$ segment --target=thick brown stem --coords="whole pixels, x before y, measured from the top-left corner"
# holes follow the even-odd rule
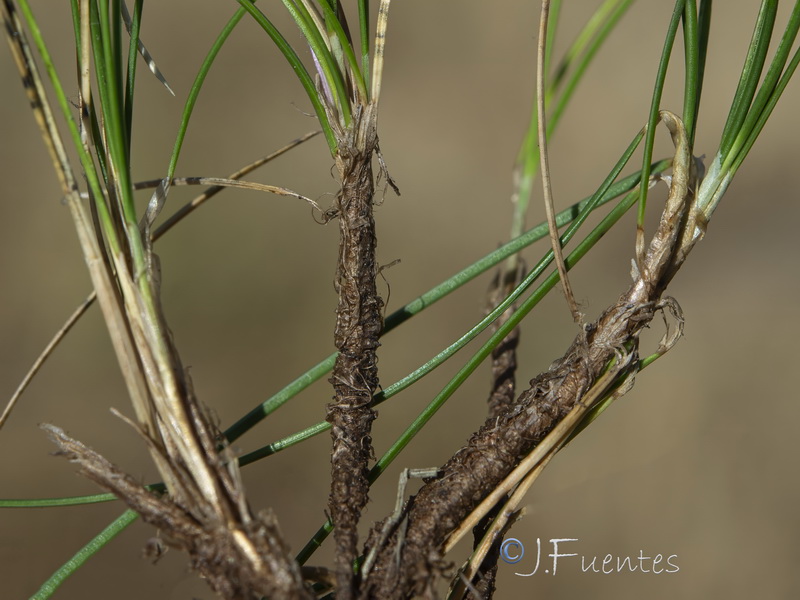
[[[440,476],[424,486],[413,500],[408,515],[408,525],[399,563],[395,560],[396,540],[392,540],[382,549],[373,572],[383,572],[379,585],[370,584],[369,598],[403,598],[431,593],[435,576],[441,569],[436,556],[447,537],[469,513],[514,467],[522,456],[531,451],[580,400],[624,342],[635,339],[637,333],[655,315],[655,302],[632,303],[625,297],[603,314],[596,324],[589,327],[587,333],[579,335],[565,355],[553,364],[549,370],[532,380],[529,389],[522,393],[515,403],[499,416],[489,418],[461,450],[442,467]]]
[[[672,259],[677,253],[690,251],[680,246],[678,238],[682,228],[696,226],[686,221],[689,180],[685,177],[675,177],[659,226],[634,275],[634,283],[618,302],[607,309],[596,322],[586,327],[577,337],[567,352],[544,373],[531,380],[529,389],[497,416],[493,415],[441,469],[438,476],[427,483],[410,503],[407,528],[401,548],[396,537],[390,539],[378,552],[371,578],[364,587],[362,597],[386,599],[421,595],[432,596],[435,577],[444,570],[440,554],[447,537],[490,491],[498,485],[525,455],[540,443],[586,394],[615,355],[636,351],[639,333],[652,319],[658,310],[669,307],[680,321],[679,309],[673,300],[659,300],[674,271]],[[682,176],[687,159],[685,140],[680,121],[670,114],[661,112],[676,139],[675,174]]]
[[[493,350],[491,356],[492,381],[490,395],[487,402],[488,406],[488,417],[498,417],[515,400],[515,376],[517,368],[517,350],[520,334],[520,327],[516,326]],[[512,272],[498,271],[489,289],[487,307],[487,314],[496,308],[511,292],[521,280],[524,272],[524,265],[521,261]],[[492,334],[507,321],[513,311],[509,309],[494,322],[492,329]]]
[[[372,202],[374,189],[371,159],[375,146],[375,135],[366,135],[365,146],[358,150],[340,146],[337,163],[343,183],[337,204],[340,227],[340,243],[336,287],[339,296],[334,341],[339,352],[331,379],[335,393],[334,402],[328,406],[327,419],[332,425],[332,481],[329,506],[335,529],[337,561],[337,598],[351,598],[356,594],[357,585],[351,564],[357,554],[357,525],[368,498],[367,466],[373,453],[370,432],[376,413],[370,406],[373,394],[378,386],[377,356],[378,340],[382,327],[382,301],[376,290],[377,265],[375,257],[376,241]]]

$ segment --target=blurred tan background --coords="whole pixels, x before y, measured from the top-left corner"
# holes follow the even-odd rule
[[[669,290],[686,311],[686,335],[676,349],[640,376],[635,388],[557,458],[529,495],[527,515],[511,532],[529,551],[518,565],[501,564],[498,598],[597,598],[792,598],[800,595],[800,555],[796,367],[798,339],[796,245],[799,82],[794,80],[734,182],[701,244]],[[380,123],[382,150],[403,196],[388,195],[377,211],[380,262],[403,261],[385,272],[384,294],[392,311],[506,241],[510,219],[511,172],[532,101],[537,3],[514,0],[497,11],[480,2],[394,2],[391,9]],[[229,190],[191,217],[160,243],[166,312],[198,393],[226,426],[332,351],[336,223],[320,227],[298,200]],[[38,353],[90,288],[71,221],[8,51],[0,51],[0,188],[3,197],[0,224],[0,400],[4,404]],[[94,493],[98,490],[57,457],[37,423],[56,423],[145,481],[154,481],[155,473],[137,436],[108,409],[131,412],[100,315],[95,308],[74,330],[38,376],[0,436],[0,497],[51,497]],[[315,127],[306,95],[263,31],[245,19],[222,51],[197,106],[177,171],[182,176],[223,176]],[[635,4],[582,83],[551,148],[555,197],[561,208],[592,192],[645,120],[671,3],[642,0]],[[166,169],[184,99],[203,56],[236,3],[148,3],[141,35],[178,95],[172,99],[140,65],[133,166],[140,180],[161,177]],[[62,563],[123,510],[117,503],[60,509],[0,511],[0,577],[4,598],[27,598]],[[186,569],[184,557],[172,551],[155,567],[139,557],[152,529],[136,523],[62,586],[55,598],[212,598],[213,594]],[[244,470],[253,506],[273,506],[292,547],[297,551],[322,522],[327,498],[327,434]],[[380,367],[385,386],[421,364],[460,335],[481,316],[487,274],[384,338]],[[713,157],[757,11],[757,2],[729,1],[716,5],[696,150]],[[399,468],[440,465],[483,420],[488,371],[485,366],[445,407],[375,489],[367,519],[381,518],[393,505]],[[573,287],[591,319],[626,288],[635,234],[630,218],[574,271]],[[518,379],[522,385],[562,353],[575,333],[562,296],[556,292],[524,323]],[[329,204],[337,189],[325,143],[320,137],[266,167],[251,179],[282,185]],[[551,538],[578,538],[561,550],[590,558],[674,555],[675,573],[582,573],[579,557],[562,559],[558,572],[525,577],[514,574],[533,570],[537,537],[544,554],[552,552]],[[321,419],[331,393],[322,381],[236,442],[245,453]],[[458,368],[454,362],[382,407],[375,428],[376,452],[381,454]],[[68,5],[37,2],[35,9],[72,99],[76,99]],[[598,2],[566,3],[557,48],[562,52]],[[663,106],[680,113],[682,76],[678,52]],[[197,190],[173,189],[166,213],[188,200]],[[544,214],[538,193],[528,222],[540,222]],[[669,154],[668,135],[660,131],[658,154]],[[275,19],[295,42],[294,28],[281,16]],[[546,249],[541,243],[524,254],[531,262]],[[661,332],[659,323],[645,343],[652,349]],[[658,191],[650,208],[655,216],[665,191]],[[278,3],[264,3],[271,14],[283,15]],[[330,560],[324,549],[314,561]]]

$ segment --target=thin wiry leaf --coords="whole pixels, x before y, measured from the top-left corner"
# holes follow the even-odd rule
[[[176,95],[168,83],[165,77],[155,62],[152,56],[145,46],[141,39],[137,39],[137,43],[138,51],[145,61],[149,69],[153,74],[174,97]],[[125,26],[129,36],[132,30],[132,20],[125,2],[121,2],[122,11],[122,15]]]

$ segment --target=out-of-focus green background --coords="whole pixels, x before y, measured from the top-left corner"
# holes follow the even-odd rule
[[[500,564],[498,597],[597,598],[798,597],[798,410],[796,386],[799,281],[796,270],[798,83],[794,81],[710,224],[709,233],[669,289],[686,311],[686,335],[675,350],[638,377],[636,388],[560,454],[527,497],[527,514],[511,533],[528,548],[518,565]],[[394,2],[391,9],[380,120],[382,151],[403,196],[388,194],[377,210],[380,263],[402,262],[383,272],[381,290],[394,310],[508,239],[512,169],[532,101],[538,4],[516,0],[498,9],[481,2]],[[337,225],[319,226],[299,200],[231,190],[211,202],[159,243],[167,316],[199,395],[226,426],[332,351]],[[0,286],[0,400],[3,404],[47,341],[90,288],[71,221],[9,54],[0,50]],[[109,408],[132,414],[99,312],[94,308],[50,359],[0,435],[0,497],[48,497],[94,493],[97,487],[75,475],[73,466],[48,454],[54,450],[36,424],[56,423],[146,482],[156,477],[140,440]],[[308,99],[266,35],[246,18],[221,53],[195,111],[177,174],[221,177],[315,127]],[[586,77],[550,148],[556,200],[560,208],[591,193],[644,122],[671,2],[640,1],[633,7]],[[166,168],[183,103],[199,63],[236,3],[176,1],[146,5],[142,36],[178,95],[172,99],[143,68],[139,69],[133,167],[140,180],[161,177]],[[29,597],[51,572],[123,510],[115,503],[62,509],[0,511],[0,579],[5,599]],[[136,523],[62,586],[56,598],[212,598],[210,590],[188,572],[183,555],[172,551],[155,567],[139,557],[152,529]],[[272,506],[292,547],[297,551],[322,522],[327,498],[327,434],[243,471],[253,507]],[[696,149],[713,156],[758,9],[756,1],[717,2]],[[481,316],[487,275],[385,337],[380,356],[381,378],[385,385],[423,363]],[[398,469],[441,464],[482,421],[488,376],[486,368],[452,398],[374,491],[367,519],[381,518],[393,507]],[[584,310],[592,319],[625,289],[635,234],[630,218],[573,272],[573,286]],[[560,291],[526,321],[519,355],[522,384],[563,353],[575,332]],[[325,142],[320,137],[252,176],[330,203],[337,188]],[[321,381],[236,443],[244,453],[322,419],[330,386]],[[382,408],[375,429],[376,452],[381,454],[458,367],[447,365]],[[72,99],[76,98],[68,5],[37,2],[33,5]],[[640,556],[673,556],[678,573],[582,573],[580,558]],[[557,48],[563,50],[598,2],[566,3]],[[682,74],[678,52],[663,106],[680,113]],[[552,538],[575,538],[560,551],[579,554],[551,564]],[[170,212],[198,191],[175,188],[166,211]],[[263,5],[297,42],[278,2]],[[536,576],[519,577],[534,568],[537,538],[542,541],[542,563]],[[538,192],[529,222],[544,219]],[[658,153],[669,154],[668,135],[660,131]],[[524,253],[531,261],[547,249],[541,244]],[[663,188],[653,195],[653,216],[664,196]],[[644,344],[655,349],[660,323]],[[314,560],[331,559],[325,549]]]

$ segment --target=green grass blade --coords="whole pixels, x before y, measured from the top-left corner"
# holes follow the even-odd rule
[[[697,199],[697,207],[708,219],[713,214],[738,169],[749,152],[792,76],[800,59],[800,49],[796,52],[786,69],[781,72],[796,37],[800,23],[800,6],[796,3],[774,57],[758,93],[749,108],[737,131],[727,132],[722,137],[734,137],[726,152],[720,147],[698,192]],[[750,56],[759,54],[752,41],[739,86],[746,87],[742,82],[752,80],[753,74],[745,78],[744,71],[755,70],[751,63],[758,61]],[[763,34],[754,34],[753,39],[760,38],[759,45],[764,46],[768,45],[769,40],[765,40]],[[731,113],[728,119],[729,123],[733,121]],[[737,88],[737,96],[743,96]],[[780,74],[780,78],[776,85],[775,80]]]
[[[369,54],[370,50],[369,41],[369,7],[368,0],[358,0],[358,5],[361,59],[361,71],[363,75],[364,82],[366,89],[370,89],[370,59]]]
[[[212,45],[203,61],[195,78],[184,106],[178,132],[171,156],[167,174],[168,179],[173,178],[176,170],[177,164],[186,134],[191,116],[204,83],[210,69],[223,46],[240,21],[249,12],[244,8],[239,8],[224,26]],[[331,153],[335,153],[336,141],[323,107],[315,105],[314,107]],[[313,82],[298,57],[297,62],[301,71],[295,70],[313,104],[318,99]],[[293,68],[296,64],[289,61]]]
[[[296,52],[269,20],[250,0],[237,0],[244,10],[252,16],[256,21],[267,33],[287,60],[299,79],[311,102],[318,117],[332,155],[336,153],[337,143],[329,122],[327,114],[318,94],[312,79]]]
[[[131,23],[130,40],[128,50],[125,93],[125,127],[127,131],[132,132],[133,110],[133,104],[137,61],[142,10],[143,6],[143,0],[136,0],[134,4],[134,10]],[[131,135],[128,138],[128,154],[130,154]]]
[[[331,99],[339,111],[344,125],[349,125],[351,118],[351,110],[348,91],[342,75],[339,69],[338,63],[333,55],[325,38],[325,31],[320,29],[302,0],[296,4],[290,0],[281,0],[295,22],[309,46],[321,69],[320,76],[328,86],[324,88],[330,90],[335,97]]]
[[[11,508],[45,508],[69,506],[73,506],[113,501],[117,499],[113,494],[108,493],[91,495],[55,498],[19,499],[0,499],[0,509]]]
[[[118,0],[113,0],[110,8],[108,2],[93,0],[92,5],[96,10],[93,14],[93,28],[96,71],[107,144],[112,161],[116,165],[118,172],[114,175],[119,178],[119,191],[124,193],[124,189],[131,186],[125,184],[127,169],[123,167],[129,164],[129,130],[125,127],[124,110],[124,88],[122,78],[122,56],[120,36],[121,22]],[[136,223],[136,217],[130,195],[121,197],[126,218]]]
[[[229,20],[215,40],[203,61],[195,78],[184,106],[178,131],[171,155],[166,178],[171,181],[174,175],[190,119],[206,77],[218,54],[227,39],[247,12],[241,7]]]
[[[79,50],[81,46],[80,19],[79,0],[70,0],[71,15],[73,22],[73,32],[76,43],[75,47],[76,49],[76,64],[80,64],[80,55]]]
[[[700,75],[699,70],[700,55],[696,0],[687,0],[684,7],[683,24],[685,76],[684,81],[684,96],[683,119],[690,142],[694,140],[696,120],[699,104]]]
[[[313,554],[322,544],[327,537],[333,530],[333,526],[332,522],[329,518],[318,530],[297,555],[296,559],[299,565],[304,565]]]
[[[128,510],[113,522],[81,549],[49,578],[31,598],[31,600],[45,600],[51,597],[62,583],[89,559],[138,518],[138,514],[132,510]]]
[[[0,499],[0,508],[45,508],[71,506],[99,503],[118,500],[116,496],[110,493],[103,493],[90,495],[53,498],[21,499]],[[162,483],[158,483],[144,486],[151,491],[162,493],[166,491],[166,486]]]
[[[92,1],[92,45],[95,62],[95,70],[99,95],[105,144],[109,159],[109,172],[114,183],[115,195],[121,209],[127,242],[135,272],[146,272],[146,264],[144,246],[138,226],[130,169],[130,158],[128,149],[130,141],[130,133],[125,126],[122,72],[122,57],[120,41],[122,19],[118,3],[112,3],[117,12],[109,11],[109,5],[105,2]],[[105,236],[111,235],[112,231],[104,229]],[[141,285],[146,286],[145,278],[140,279]]]
[[[223,434],[229,442],[233,442],[254,426],[292,398],[327,374],[333,367],[335,361],[336,353],[330,355],[302,374],[265,401],[261,403],[227,429]]]
[[[365,105],[368,100],[368,93],[364,78],[355,55],[352,45],[345,31],[331,8],[324,1],[322,4],[327,23],[339,41],[348,65],[350,74],[356,85],[359,96]]]
[[[677,0],[674,7],[673,14],[668,29],[656,77],[649,114],[643,154],[643,163],[640,186],[642,191],[640,195],[637,217],[637,227],[643,231],[647,194],[647,182],[650,175],[649,166],[652,160],[656,128],[659,118],[660,104],[671,54],[680,21],[683,15],[685,0]]]
[[[552,135],[577,87],[597,53],[611,33],[631,6],[634,0],[606,0],[592,17],[567,53],[566,62],[560,66],[554,80],[559,87],[563,79],[570,73],[554,106],[550,119],[553,125],[548,125],[548,135]]]
[[[724,128],[720,145],[720,154],[724,163],[749,111],[751,102],[759,81],[768,50],[778,5],[777,0],[764,0],[761,5],[741,75],[730,111]]]
[[[800,27],[800,4],[796,4],[784,31],[769,68],[747,114],[738,131],[728,153],[726,163],[732,163],[737,160],[743,146],[749,138],[757,121],[761,118],[762,113],[772,97],[787,61]]]
[[[749,152],[767,121],[779,99],[795,72],[800,61],[800,49],[798,49],[793,56],[784,73],[754,124],[751,131],[739,150],[735,159],[730,168],[731,174],[735,174]]]
[[[697,22],[698,51],[698,55],[695,80],[696,80],[695,102],[696,108],[694,119],[695,126],[690,132],[690,147],[694,148],[694,136],[696,132],[696,124],[699,116],[707,57],[710,38],[710,30],[712,10],[712,0],[701,0]]]

